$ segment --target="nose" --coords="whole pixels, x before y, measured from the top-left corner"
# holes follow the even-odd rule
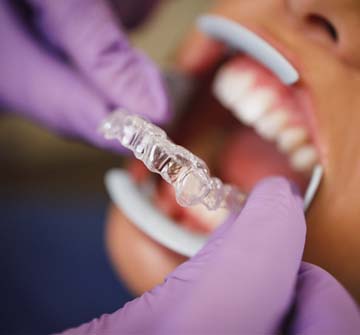
[[[331,9],[331,4],[332,0],[286,0],[288,9],[290,14],[294,19],[299,29],[306,35],[313,40],[322,44],[330,48],[336,47],[339,41],[339,33],[338,28],[336,25],[336,20]]]

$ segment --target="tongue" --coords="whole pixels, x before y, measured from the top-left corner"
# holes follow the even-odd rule
[[[245,192],[249,192],[257,181],[266,177],[278,175],[284,176],[296,182],[303,191],[306,187],[307,179],[293,171],[289,164],[287,157],[278,151],[275,144],[265,141],[255,133],[253,129],[245,128],[235,133],[230,137],[224,147],[223,153],[219,158],[220,163],[219,170],[220,174],[224,181],[230,182],[237,185]]]

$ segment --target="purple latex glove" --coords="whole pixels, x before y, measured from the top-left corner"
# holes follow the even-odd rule
[[[80,137],[96,145],[105,147],[112,146],[116,147],[113,142],[104,141],[96,131],[99,124],[109,111],[109,107],[124,107],[135,113],[146,116],[156,122],[162,122],[169,116],[168,103],[161,76],[152,62],[144,55],[130,46],[125,34],[114,18],[105,0],[73,0],[49,1],[28,0],[34,12],[36,24],[44,36],[68,58],[66,62],[56,54],[46,45],[35,38],[5,1],[0,1],[0,39],[1,43],[0,62],[0,101],[21,114],[36,119],[48,127],[70,135]]]
[[[78,328],[67,331],[65,335],[103,334],[279,334],[285,324],[289,333],[304,334],[359,334],[360,322],[358,310],[348,293],[326,272],[314,266],[303,264],[300,270],[305,237],[305,223],[301,198],[290,184],[282,178],[273,178],[262,182],[256,186],[240,215],[236,218],[230,219],[214,233],[206,245],[197,255],[177,268],[166,280],[163,284],[126,305],[112,315],[106,315]]]

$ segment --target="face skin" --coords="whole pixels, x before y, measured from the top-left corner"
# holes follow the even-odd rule
[[[360,1],[354,0],[222,0],[212,12],[232,19],[259,33],[268,41],[282,52],[298,70],[301,78],[296,87],[299,93],[310,97],[312,115],[317,147],[325,173],[319,192],[307,215],[308,232],[304,260],[319,265],[331,273],[360,301],[360,268],[358,260],[360,256],[360,201],[358,195],[360,183],[360,134],[360,41],[358,37],[360,33]],[[163,281],[164,276],[185,259],[160,246],[146,237],[129,223],[117,209],[113,208],[108,220],[107,237],[109,253],[117,270],[137,295]],[[199,76],[221,57],[223,49],[220,45],[198,32],[193,32],[180,54],[178,65],[182,70]],[[133,253],[127,247],[127,243],[132,245]],[[200,103],[204,108],[209,101]]]

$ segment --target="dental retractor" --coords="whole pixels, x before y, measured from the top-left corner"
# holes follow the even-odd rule
[[[125,109],[119,109],[106,118],[100,127],[100,131],[106,139],[116,139],[125,147],[131,150],[137,159],[141,160],[149,170],[160,175],[167,182],[173,186],[178,204],[184,207],[189,207],[201,204],[210,210],[216,210],[220,208],[224,208],[234,211],[241,209],[246,197],[237,187],[223,183],[220,179],[210,176],[209,170],[205,162],[186,149],[173,143],[162,129],[156,126],[139,116],[130,114]]]

